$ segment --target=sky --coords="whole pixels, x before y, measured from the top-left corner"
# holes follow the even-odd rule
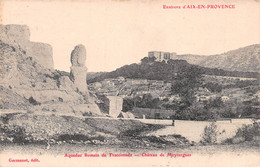
[[[140,1],[116,0],[107,0],[89,1],[77,0],[73,1],[51,0],[46,2],[45,1],[2,1],[1,6],[2,24],[20,24],[29,26],[31,33],[31,41],[42,42],[51,44],[53,48],[54,67],[60,70],[69,71],[71,66],[70,59],[71,52],[77,44],[81,44],[85,45],[87,52],[87,57],[86,64],[89,72],[112,71],[124,65],[134,63],[139,63],[142,58],[148,55],[148,51],[162,51],[175,52],[178,54],[193,54],[206,55],[219,54],[227,51],[254,44],[260,43],[260,2],[255,0],[181,0],[144,0]],[[235,9],[163,9],[163,5],[191,5],[193,4],[235,4]]]

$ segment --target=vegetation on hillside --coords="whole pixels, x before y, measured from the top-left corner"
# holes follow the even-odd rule
[[[227,76],[226,75],[232,76],[249,77],[256,77],[260,74],[249,72],[233,72],[216,69],[205,68],[189,64],[183,60],[170,60],[167,62],[156,62],[154,58],[145,57],[141,60],[141,64],[133,64],[124,66],[112,72],[102,74],[98,77],[89,81],[92,82],[100,81],[106,78],[114,78],[121,76],[127,78],[155,80],[163,80],[171,83],[171,95],[179,98],[179,100],[169,102],[169,99],[165,99],[161,100],[157,97],[150,94],[145,94],[141,96],[137,96],[132,98],[125,98],[123,104],[123,111],[131,111],[134,107],[143,108],[166,109],[172,110],[175,112],[174,119],[191,120],[205,120],[223,118],[255,117],[254,118],[260,117],[259,110],[259,103],[256,98],[248,101],[236,101],[232,100],[228,102],[223,102],[220,97],[207,100],[202,103],[198,102],[195,95],[200,87],[206,88],[213,93],[221,93],[223,90],[232,88],[244,89],[248,93],[254,95],[258,90],[259,80],[235,80],[227,84],[216,82],[204,82],[203,79],[204,79],[203,75],[207,74]]]
[[[256,72],[247,72],[231,71],[227,71],[220,69],[215,69],[217,68],[211,69],[212,68],[201,67],[196,65],[192,65],[188,63],[184,60],[170,60],[166,63],[165,61],[160,62],[156,62],[153,57],[151,58],[146,57],[142,59],[140,64],[135,64],[126,65],[117,69],[114,71],[105,73],[101,73],[95,77],[93,77],[89,78],[87,82],[90,83],[98,82],[108,78],[115,78],[121,76],[126,78],[135,79],[140,79],[159,80],[170,81],[174,80],[176,74],[189,71],[195,69],[199,71],[203,74],[209,75],[226,76],[237,77],[256,78],[260,78],[260,74]]]

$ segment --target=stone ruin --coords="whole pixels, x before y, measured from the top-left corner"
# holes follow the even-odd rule
[[[107,97],[109,100],[109,115],[114,118],[117,118],[122,111],[123,102],[123,98],[118,96],[107,96]]]
[[[53,53],[52,46],[48,44],[45,43],[35,42],[30,41],[30,31],[28,26],[26,25],[16,25],[12,24],[8,25],[4,25],[0,24],[0,40],[5,43],[20,48],[25,52],[27,56],[32,58],[41,65],[46,68],[50,69],[54,69],[53,57]]]
[[[108,113],[110,117],[117,118],[124,118],[133,119],[136,117],[130,112],[124,112],[122,111],[123,107],[123,98],[119,96],[107,96],[107,97],[109,101],[109,109]]]
[[[0,25],[0,88],[3,93],[0,96],[4,98],[0,102],[1,108],[8,110],[16,109],[25,110],[33,112],[51,112],[58,115],[76,115],[80,116],[85,115],[103,115],[98,107],[96,103],[97,99],[94,95],[89,96],[86,80],[87,68],[85,65],[86,55],[86,49],[82,44],[75,47],[71,54],[71,73],[69,77],[66,72],[59,71],[54,69],[53,66],[52,47],[48,44],[32,42],[30,40],[30,32],[28,26],[24,25]],[[9,103],[14,100],[14,103]],[[19,104],[15,102],[17,100]]]
[[[51,45],[43,43],[35,42],[30,42],[30,31],[28,26],[24,25],[0,25],[0,35],[1,43],[7,44],[16,49],[11,51],[6,48],[2,48],[3,54],[1,60],[3,65],[0,69],[0,74],[3,74],[0,80],[0,84],[8,93],[12,92],[25,99],[32,99],[38,102],[31,106],[24,104],[25,108],[31,111],[54,111],[58,114],[72,114],[81,115],[85,113],[96,115],[105,115],[100,110],[96,103],[99,99],[93,95],[89,95],[87,83],[87,67],[85,66],[86,56],[86,50],[85,46],[81,44],[77,45],[71,53],[71,59],[70,76],[62,75],[58,74],[54,69]],[[109,109],[108,114],[114,118],[118,117],[122,110],[123,99],[118,96],[108,96],[109,102]],[[5,99],[8,101],[16,99]],[[10,97],[7,92],[6,96]],[[13,108],[11,106],[7,108]],[[19,53],[20,50],[22,54]]]
[[[87,67],[85,66],[86,56],[86,49],[84,45],[80,44],[76,46],[75,47],[71,54],[71,65],[72,63],[70,74],[70,79],[74,84],[74,85],[79,92],[85,97],[85,100],[89,102],[89,93],[87,84],[86,79],[87,81]],[[117,96],[107,96],[107,97],[109,100],[109,115],[112,117],[117,118],[121,112],[122,110],[123,100],[121,97]]]
[[[83,93],[87,98],[88,100],[89,94],[88,89],[86,81],[87,71],[87,67],[85,66],[86,56],[86,50],[84,45],[80,44],[76,46],[75,47],[71,54],[71,65],[72,63],[70,74],[70,78],[79,92]]]

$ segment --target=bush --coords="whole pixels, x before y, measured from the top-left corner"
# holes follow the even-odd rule
[[[40,105],[42,103],[37,102],[32,96],[28,99],[30,104],[35,105]]]
[[[217,137],[218,129],[217,131],[217,126],[214,122],[212,123],[208,126],[207,125],[204,129],[203,135],[202,133],[202,138],[201,142],[204,143],[212,144],[216,143],[217,139]]]
[[[236,134],[236,137],[242,137],[246,140],[244,141],[251,141],[255,138],[253,137],[260,136],[260,123],[254,122],[253,124],[249,125],[243,125],[242,128],[239,128]]]
[[[23,127],[17,126],[10,127],[10,126],[5,125],[0,128],[0,130],[1,136],[5,136],[3,141],[4,142],[22,144],[26,144],[32,142],[32,136],[30,134],[26,133],[25,129]]]

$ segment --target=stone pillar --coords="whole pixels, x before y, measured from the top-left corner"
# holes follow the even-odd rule
[[[122,98],[118,96],[107,96],[107,97],[109,100],[109,115],[112,117],[117,118],[120,113],[122,110],[123,102],[123,98]]]
[[[86,54],[86,50],[84,45],[81,44],[76,46],[75,47],[71,54],[71,65],[72,63],[70,74],[70,78],[79,92],[83,93],[88,99],[89,95],[88,89],[86,81],[87,71],[87,67],[85,66]]]

